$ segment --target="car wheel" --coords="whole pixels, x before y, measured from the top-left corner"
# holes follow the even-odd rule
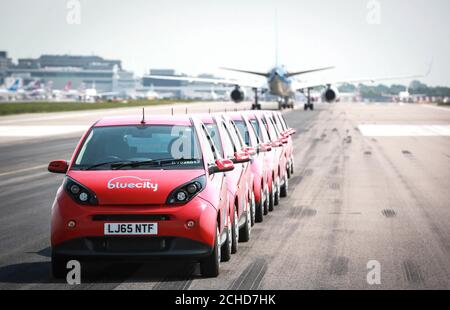
[[[221,258],[221,254],[220,237],[219,229],[217,226],[216,231],[216,235],[213,252],[212,253],[209,257],[205,259],[200,262],[200,270],[203,277],[217,277],[219,274],[219,270]]]
[[[256,222],[256,205],[254,192],[252,190],[251,196],[252,194],[250,208],[250,212],[251,226],[254,226]]]
[[[239,241],[242,242],[247,242],[250,240],[251,228],[251,220],[250,207],[251,203],[249,201],[248,204],[246,214],[246,220],[245,224],[241,229],[239,235]]]
[[[232,245],[232,225],[230,217],[228,217],[227,236],[227,238],[225,242],[222,246],[221,251],[221,260],[222,262],[226,262],[230,260],[231,259]]]
[[[234,217],[233,222],[231,226],[232,226],[231,237],[232,235],[231,252],[233,254],[237,253],[238,249],[239,235],[239,220],[237,211],[235,206]]]
[[[287,170],[286,168],[287,174],[287,178],[290,179],[291,177],[291,170],[290,166],[291,168],[291,164],[290,161],[288,166],[287,164]]]
[[[260,223],[263,222],[264,215],[266,211],[264,210],[268,208],[266,208],[264,202],[264,191],[261,187],[260,197],[260,201],[256,206],[255,217],[255,221],[256,223]]]
[[[284,184],[281,186],[280,191],[280,197],[287,197],[288,195],[289,178],[287,177],[287,173],[285,176]]]
[[[275,189],[276,187],[276,192],[274,194],[274,204],[276,207],[279,203],[280,199],[280,181],[278,176],[277,178],[276,185]]]
[[[272,189],[273,190],[269,192],[269,196],[268,211],[271,212],[274,210],[274,204],[275,196],[274,198],[275,190],[274,185],[276,184],[273,184]]]
[[[265,193],[264,207],[263,211],[264,209],[264,215],[268,215],[269,211],[270,196],[271,196],[270,192],[269,191],[268,186],[266,186]]]
[[[295,159],[291,158],[291,165],[290,167],[291,175],[295,174],[294,173],[294,160]]]
[[[55,279],[64,279],[67,275],[68,269],[67,271],[66,265],[68,261],[68,260],[60,256],[52,254],[51,261],[51,266],[52,274]]]

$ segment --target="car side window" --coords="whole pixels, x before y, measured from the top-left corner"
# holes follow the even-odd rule
[[[249,123],[250,122],[245,121],[246,127],[247,125],[247,130],[249,137],[250,142],[251,142],[249,146],[250,146],[254,147],[260,143],[260,139],[255,131],[254,127]]]
[[[235,143],[235,144],[239,151],[240,150],[245,146],[243,145],[245,145],[242,137],[239,131],[236,126],[236,125],[232,120],[230,123],[230,133],[232,138]]]
[[[265,129],[267,134],[269,138],[269,140],[275,140],[274,133],[273,131],[272,133],[267,123],[265,118],[262,118],[261,120],[263,124],[264,129]]]
[[[233,157],[235,152],[237,152],[237,148],[230,135],[228,128],[222,120],[221,125],[225,134],[223,136],[224,144],[223,146],[227,156],[230,158]]]
[[[280,114],[279,113],[278,118],[282,127],[284,131],[288,129],[288,128],[283,116]]]
[[[250,122],[256,134],[260,141],[265,142],[263,143],[269,142],[270,139],[269,138],[267,135],[266,131],[262,130],[260,125],[258,119],[254,118],[256,119],[252,119]]]
[[[204,140],[206,143],[207,147],[205,148],[204,157],[208,164],[214,164],[216,159],[218,159],[218,157],[217,152],[211,137],[209,135],[204,125],[201,125],[201,135]]]
[[[278,127],[272,118],[269,118],[269,121],[272,126],[273,129],[276,135],[276,136],[280,136],[280,131]]]

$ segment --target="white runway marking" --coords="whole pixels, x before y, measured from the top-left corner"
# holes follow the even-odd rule
[[[86,131],[90,127],[83,125],[69,125],[65,126],[0,126],[0,137],[37,137],[54,136]]]
[[[429,105],[421,104],[417,106],[419,106],[425,108],[433,109],[443,111],[450,112],[450,108],[446,107],[442,107],[433,105]]]
[[[48,165],[38,165],[40,166],[29,167],[31,168],[20,169],[18,170],[1,173],[0,172],[0,177],[2,177],[17,174],[30,171],[38,170],[42,169],[46,169]]]
[[[442,136],[450,136],[450,125],[358,125],[359,129],[364,136],[379,137],[408,137],[421,136],[425,137]]]

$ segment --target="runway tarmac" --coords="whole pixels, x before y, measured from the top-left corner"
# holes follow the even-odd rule
[[[317,105],[315,111],[294,110],[285,114],[288,123],[298,131],[294,139],[296,172],[290,182],[290,193],[273,212],[253,228],[250,243],[240,243],[239,251],[230,262],[222,263],[220,277],[213,279],[204,279],[199,276],[198,265],[163,262],[140,264],[117,264],[91,265],[89,274],[83,276],[81,285],[71,286],[50,277],[49,218],[52,201],[63,177],[46,173],[46,164],[53,159],[69,159],[81,132],[34,136],[0,136],[0,289],[450,289],[450,137],[445,134],[450,122],[450,109],[415,105],[342,103],[333,105]],[[0,126],[88,126],[98,114],[79,114],[68,118],[65,113],[51,115],[52,119],[48,120],[46,115],[20,116],[0,118]],[[369,284],[367,277],[374,263],[380,266],[380,284]],[[103,111],[104,115],[124,112]],[[432,135],[422,134],[431,130],[436,133]],[[196,109],[209,109],[200,104]],[[368,134],[364,126],[372,126]],[[400,129],[392,130],[393,125]]]

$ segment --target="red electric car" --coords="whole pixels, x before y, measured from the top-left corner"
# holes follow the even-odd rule
[[[227,114],[233,120],[241,135],[247,148],[256,150],[251,162],[251,168],[253,176],[252,203],[255,207],[254,217],[253,222],[262,222],[264,217],[263,218],[264,210],[269,208],[267,206],[268,201],[267,196],[269,180],[272,176],[272,171],[265,163],[266,159],[269,155],[265,153],[272,151],[272,143],[263,143],[251,124],[247,114],[236,112]]]
[[[265,216],[269,211],[273,211],[275,205],[279,204],[279,179],[280,175],[279,162],[279,158],[280,148],[282,148],[282,143],[273,139],[269,134],[265,117],[263,112],[255,111],[248,111],[246,115],[262,143],[267,146],[271,146],[272,150],[265,155],[264,164],[269,171],[269,177],[268,179],[266,195],[268,202],[265,206],[264,211]]]
[[[251,150],[246,149],[241,143],[238,131],[234,127],[234,126],[227,117],[220,114],[209,115],[205,114],[198,116],[205,125],[209,134],[217,147],[222,158],[229,159],[235,163],[235,170],[226,173],[227,186],[229,193],[229,212],[231,215],[232,239],[232,253],[236,253],[238,249],[238,241],[246,242],[250,239],[252,213],[251,198],[251,182],[252,176],[249,164]],[[247,162],[236,162],[236,157],[244,158],[245,156],[248,158]]]
[[[282,135],[274,121],[273,112],[262,112],[263,116],[262,118],[263,122],[267,129],[270,138],[272,142],[280,146],[277,150],[276,155],[276,164],[275,169],[278,169],[278,178],[275,184],[277,184],[277,190],[275,198],[275,205],[277,205],[279,201],[280,197],[286,197],[288,190],[288,169],[290,172],[290,167],[288,167],[288,155],[289,149],[288,145],[289,141],[286,137]]]
[[[217,276],[219,272],[219,262],[230,259],[232,249],[230,205],[235,201],[228,201],[229,190],[225,174],[233,170],[236,162],[237,171],[241,171],[249,160],[248,154],[236,151],[233,158],[226,152],[228,159],[222,159],[204,124],[192,117],[157,116],[144,119],[140,117],[124,117],[103,119],[94,124],[81,139],[70,162],[60,161],[51,162],[48,168],[50,172],[66,174],[65,178],[57,193],[52,209],[51,231],[52,269],[55,277],[65,277],[66,262],[72,259],[129,260],[159,258],[179,258],[199,261],[203,276]],[[246,212],[244,200],[239,206]]]
[[[294,172],[294,156],[293,152],[294,152],[292,136],[296,133],[296,130],[292,128],[288,127],[287,123],[283,115],[278,111],[274,111],[273,113],[273,117],[274,121],[282,135],[284,137],[288,140],[287,147],[288,169],[288,177],[290,178],[291,176]]]

